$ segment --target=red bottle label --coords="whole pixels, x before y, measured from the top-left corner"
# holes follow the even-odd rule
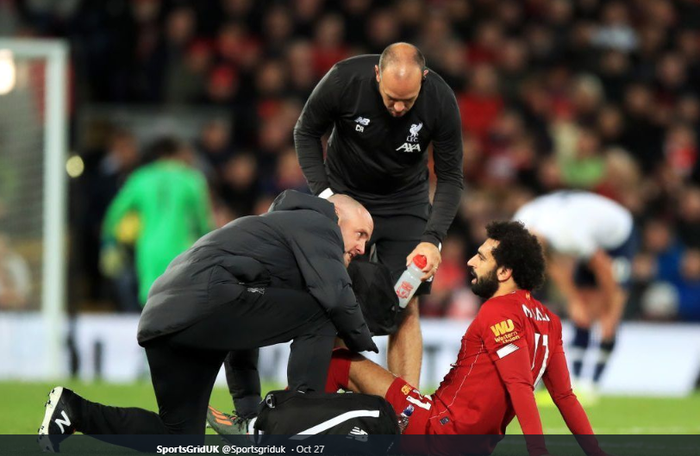
[[[408,298],[410,294],[414,287],[409,282],[405,281],[400,284],[400,285],[396,291],[399,298],[402,299]]]

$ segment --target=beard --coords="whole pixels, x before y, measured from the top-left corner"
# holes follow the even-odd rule
[[[495,267],[491,272],[484,276],[477,278],[476,282],[471,285],[473,293],[480,297],[488,299],[492,297],[496,292],[498,290],[499,284],[496,273]]]

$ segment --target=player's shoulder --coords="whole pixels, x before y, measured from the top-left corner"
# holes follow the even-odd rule
[[[435,90],[439,95],[446,96],[454,97],[454,92],[447,82],[437,73],[428,67],[428,73],[426,76],[424,83]]]
[[[515,318],[520,319],[524,317],[520,302],[516,293],[509,294],[490,298],[484,303],[479,311],[479,315],[483,320],[488,321],[501,318]]]
[[[138,168],[131,172],[126,181],[132,184],[137,183],[141,181],[151,179],[156,173],[157,175],[157,170],[155,166],[155,162],[139,166]]]
[[[375,54],[365,54],[356,56],[337,62],[332,69],[341,80],[357,78],[370,78],[374,77],[374,66],[379,63],[379,55]]]

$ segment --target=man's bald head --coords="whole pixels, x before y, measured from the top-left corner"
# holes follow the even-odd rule
[[[380,56],[379,64],[375,66],[375,73],[381,95],[385,106],[391,115],[395,117],[401,117],[412,108],[420,93],[422,82],[427,73],[425,69],[425,59],[419,49],[410,44],[400,42],[388,46]]]
[[[335,194],[328,199],[335,205],[336,214],[338,215],[338,224],[340,228],[344,243],[344,259],[346,267],[355,256],[364,254],[366,244],[372,235],[374,224],[371,216],[364,206],[349,196],[340,194]]]
[[[418,70],[421,74],[425,68],[425,58],[418,48],[408,43],[398,42],[390,45],[385,48],[380,57],[379,64],[380,76],[388,68],[403,74]]]

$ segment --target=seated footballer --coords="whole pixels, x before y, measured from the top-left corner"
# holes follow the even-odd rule
[[[560,319],[532,296],[532,291],[541,286],[545,275],[545,261],[541,244],[519,221],[491,222],[487,227],[487,238],[467,264],[473,278],[471,282],[473,293],[487,299],[462,338],[461,348],[457,359],[435,393],[424,395],[401,378],[362,356],[345,349],[335,349],[325,391],[334,392],[340,389],[382,396],[390,403],[398,415],[410,405],[415,409],[403,434],[453,435],[458,434],[503,436],[510,421],[516,416],[525,435],[530,456],[540,456],[548,454],[542,434],[543,430],[534,395],[534,387],[542,380],[569,428],[587,455],[605,455],[598,445],[586,414],[572,389],[562,342],[562,328]],[[499,439],[484,439],[484,448],[472,449],[480,453],[491,453]]]

